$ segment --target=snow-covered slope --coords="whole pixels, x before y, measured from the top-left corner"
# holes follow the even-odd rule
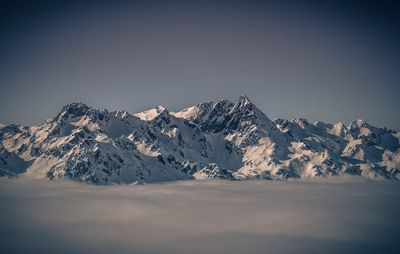
[[[178,112],[171,113],[162,106],[132,115],[125,111],[110,112],[106,110],[98,110],[78,102],[66,105],[58,115],[38,126],[27,127],[14,125],[2,126],[0,130],[0,174],[55,179],[67,177],[75,180],[101,184],[167,181],[182,179],[201,179],[212,178],[235,179],[280,179],[292,177],[310,177],[343,174],[354,174],[372,178],[382,177],[400,179],[400,134],[396,131],[374,127],[361,120],[354,121],[347,127],[341,123],[329,124],[318,122],[313,124],[304,119],[295,119],[291,120],[277,119],[271,120],[245,96],[241,96],[235,103],[226,100],[205,102]]]

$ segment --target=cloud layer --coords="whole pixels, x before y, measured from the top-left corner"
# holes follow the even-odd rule
[[[400,225],[400,183],[392,181],[370,181],[356,178],[304,181],[251,181],[237,182],[215,181],[190,181],[140,186],[93,186],[61,181],[54,182],[0,179],[0,239],[3,253],[182,253],[362,253],[397,253],[400,249],[396,242]]]

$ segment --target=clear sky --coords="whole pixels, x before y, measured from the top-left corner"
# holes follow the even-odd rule
[[[226,99],[235,100],[243,93],[271,118],[278,117],[286,118],[303,117],[311,121],[342,122],[347,123],[356,118],[362,118],[372,124],[400,130],[400,28],[399,8],[394,1],[328,1],[248,1],[22,1],[15,0],[0,2],[0,123],[37,124],[58,113],[64,104],[78,100],[98,108],[106,108],[110,110],[125,109],[133,113],[161,104],[172,112],[207,100]]]

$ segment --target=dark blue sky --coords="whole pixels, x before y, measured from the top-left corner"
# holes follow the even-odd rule
[[[173,111],[211,99],[236,99],[242,94],[247,94],[253,102],[269,116],[286,118],[301,117],[314,121],[343,122],[347,123],[356,118],[362,118],[374,125],[400,129],[400,119],[398,111],[400,107],[400,57],[399,8],[394,1],[330,1],[326,3],[320,1],[107,1],[2,1],[0,5],[0,123],[37,124],[56,114],[64,104],[78,100],[99,108],[114,110],[124,108],[131,112],[136,112],[161,104]]]

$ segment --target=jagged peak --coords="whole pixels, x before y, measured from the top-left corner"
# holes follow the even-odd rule
[[[306,128],[306,126],[310,125],[310,124],[307,119],[303,118],[294,118],[293,117],[292,122],[297,124],[298,125],[302,128]]]
[[[178,112],[173,112],[172,115],[182,118],[189,118],[187,119],[193,118],[199,115],[205,115],[211,112],[217,113],[215,112],[227,113],[232,110],[236,110],[240,108],[245,108],[253,106],[253,104],[250,100],[246,95],[241,95],[238,100],[234,103],[226,99],[223,99],[214,101],[210,100],[203,102],[191,107],[186,108]]]
[[[67,104],[63,107],[63,109],[76,108],[90,108],[89,106],[84,103],[80,101],[74,101],[76,102],[72,102]]]
[[[253,105],[253,104],[247,96],[243,94],[244,95],[241,95],[238,99],[237,104],[241,105],[239,106],[244,106]]]
[[[128,114],[130,113],[126,110],[124,109],[120,109],[116,111],[116,114]]]
[[[168,110],[164,107],[161,105],[157,106],[155,108],[157,112],[157,113],[168,112]]]
[[[164,107],[160,105],[151,109],[141,112],[134,114],[134,115],[142,120],[147,121],[151,121],[154,119],[160,117],[158,116],[169,117],[169,113],[167,109]]]
[[[172,112],[171,115],[175,116],[175,117],[187,119],[192,119],[205,116],[209,114],[215,114],[219,115],[228,113],[232,108],[234,104],[228,100],[224,99],[215,101],[210,100],[203,102],[191,107],[189,107],[177,112]]]
[[[357,119],[353,121],[350,123],[348,128],[350,129],[354,129],[363,127],[367,127],[367,128],[371,126],[365,121],[365,120],[361,118],[357,118]]]
[[[241,100],[250,101],[250,100],[247,95],[243,94],[241,94],[238,99],[240,101]]]
[[[256,108],[257,109],[254,104],[250,101],[248,97],[244,95],[241,95],[238,99],[233,105],[232,109],[231,109],[230,113],[236,113],[240,111],[246,112],[250,111],[255,113]]]
[[[202,113],[211,111],[214,105],[214,102],[210,100],[208,100],[208,101],[197,104],[197,105],[186,108],[180,111],[175,112],[171,112],[171,116],[172,115],[178,118],[189,119],[191,119],[197,116],[198,116],[199,113]]]
[[[331,129],[331,133],[335,134],[335,135],[343,137],[345,136],[348,130],[346,126],[341,122],[338,122],[334,124]]]
[[[307,119],[299,117],[298,118],[294,118],[293,117],[292,122],[301,123],[309,123]]]
[[[63,107],[61,111],[56,118],[57,118],[61,117],[66,119],[67,118],[70,116],[74,117],[78,117],[84,115],[90,110],[92,109],[92,108],[85,104],[79,101],[78,101],[67,104]]]
[[[202,102],[196,105],[195,107],[202,109],[207,109],[205,108],[211,109],[213,107],[214,103],[214,101],[210,100],[209,100],[205,102]]]
[[[224,99],[220,100],[219,100],[213,103],[212,108],[212,109],[229,108],[233,106],[234,104],[228,100]]]
[[[126,119],[131,115],[128,111],[124,109],[121,109],[115,112],[115,117],[118,117],[122,119]],[[105,111],[106,113],[106,110]]]
[[[361,118],[357,118],[354,122],[358,124],[358,125],[362,125],[366,124],[366,121],[365,120]]]
[[[331,126],[333,127],[331,128],[342,130],[346,130],[348,129],[346,125],[342,122],[337,122]]]

